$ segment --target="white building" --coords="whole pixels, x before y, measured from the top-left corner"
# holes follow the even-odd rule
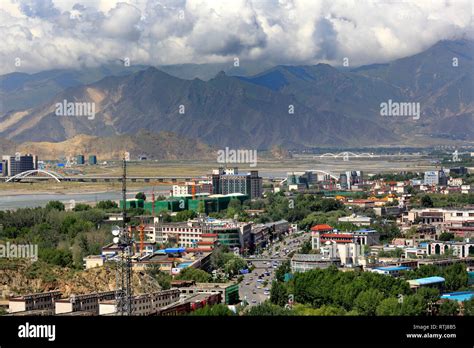
[[[370,217],[365,216],[361,216],[353,214],[354,215],[339,218],[338,221],[339,222],[346,222],[351,223],[357,226],[368,226],[371,224],[372,220]]]
[[[99,301],[114,300],[116,296],[116,291],[106,291],[108,292],[93,293],[81,295],[73,295],[69,298],[56,300],[55,305],[55,314],[72,313],[70,312],[84,311],[91,312],[95,314],[99,314]]]

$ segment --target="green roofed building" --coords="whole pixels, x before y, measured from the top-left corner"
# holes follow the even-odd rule
[[[232,199],[237,199],[242,203],[249,198],[248,196],[240,193],[234,193],[236,194],[220,195],[196,194],[194,199],[192,199],[192,195],[175,196],[169,199],[154,202],[155,213],[162,211],[175,212],[186,210],[190,210],[198,212],[202,201],[204,205],[204,210],[206,214],[217,212],[227,209],[229,204]],[[144,208],[149,213],[153,213],[153,202],[134,199],[127,200],[127,208]],[[120,201],[120,207],[124,207],[122,201]]]

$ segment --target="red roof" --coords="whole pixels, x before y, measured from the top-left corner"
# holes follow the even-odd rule
[[[204,233],[200,235],[203,237],[216,237],[219,235],[215,233]]]
[[[212,245],[215,243],[211,241],[198,241],[198,243],[196,244],[203,245]]]
[[[199,248],[186,248],[186,251],[189,252],[199,252],[208,251],[212,251],[212,248],[201,247]]]
[[[325,224],[319,224],[314,226],[310,229],[313,231],[326,231],[331,230],[332,232],[333,228],[329,225]]]

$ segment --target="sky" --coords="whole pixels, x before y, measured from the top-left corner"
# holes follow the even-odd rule
[[[384,62],[418,53],[439,41],[447,39],[473,38],[473,0],[232,0],[0,0],[0,75],[16,71],[31,72],[61,68],[76,68],[99,65],[127,58],[131,64],[161,65],[191,63],[195,64],[233,62],[236,57],[242,61],[254,61],[266,65],[289,64],[316,64],[322,62],[338,66],[345,62],[352,66]]]

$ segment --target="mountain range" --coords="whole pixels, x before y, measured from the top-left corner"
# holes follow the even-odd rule
[[[52,88],[41,95],[45,88],[36,86],[28,76],[8,74],[0,77],[2,98],[6,101],[0,117],[0,137],[19,143],[28,142],[62,142],[80,135],[99,137],[129,136],[134,138],[153,133],[168,132],[215,147],[248,147],[262,149],[280,146],[290,149],[332,146],[424,146],[447,142],[468,143],[474,141],[474,90],[473,85],[474,59],[474,42],[469,40],[441,41],[421,53],[385,64],[377,64],[349,69],[336,68],[326,64],[307,66],[276,66],[254,75],[231,76],[223,71],[207,81],[198,78],[186,79],[171,75],[157,68],[140,66],[129,70],[119,69],[108,71],[101,69],[68,75],[62,71],[55,80],[36,78]],[[381,103],[389,101],[419,103],[421,110],[420,118],[380,116]],[[55,105],[63,101],[95,103],[95,117],[58,117],[55,113]],[[183,67],[184,75],[199,71],[199,66]],[[57,94],[50,98],[43,97],[52,91]],[[23,93],[31,97],[26,105]],[[16,103],[10,97],[21,94]],[[180,71],[179,66],[175,66],[168,71]],[[207,64],[203,69],[207,72],[212,70]],[[230,67],[228,71],[235,74],[235,67]]]

